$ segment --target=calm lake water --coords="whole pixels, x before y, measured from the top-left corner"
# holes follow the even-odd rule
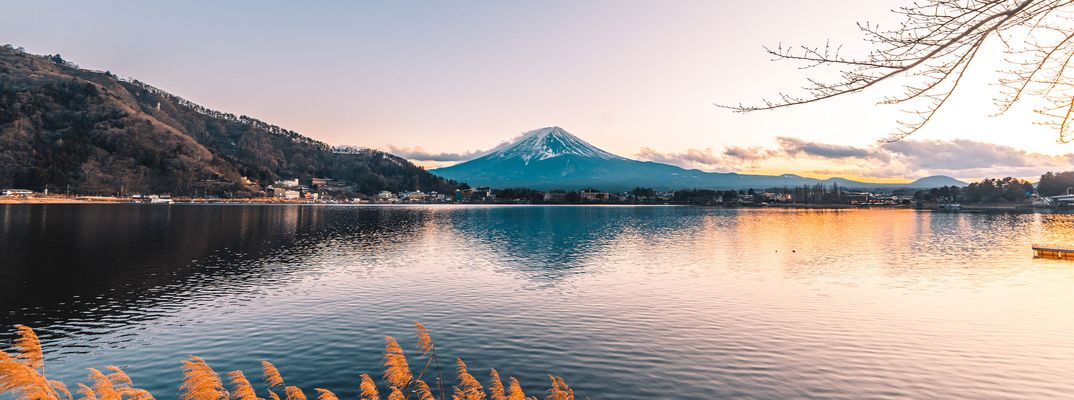
[[[72,384],[84,380],[86,368],[117,364],[160,399],[174,398],[181,379],[179,363],[188,353],[203,356],[219,373],[240,368],[252,377],[260,376],[259,359],[274,361],[290,385],[330,388],[345,398],[356,398],[360,372],[379,377],[384,335],[393,335],[414,355],[413,320],[427,324],[444,362],[462,356],[483,382],[490,367],[521,380],[529,395],[544,395],[548,372],[563,376],[581,398],[605,399],[822,398],[1068,398],[1074,395],[1074,263],[1032,259],[1031,242],[1074,242],[1074,215],[937,213],[906,210],[764,210],[678,207],[483,207],[40,205],[5,205],[0,212],[0,345],[10,345],[14,323],[32,325],[43,338],[48,375]]]

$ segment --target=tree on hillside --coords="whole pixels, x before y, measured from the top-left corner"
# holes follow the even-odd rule
[[[1042,196],[1053,196],[1067,193],[1067,189],[1074,187],[1074,171],[1062,172],[1057,173],[1049,172],[1041,176],[1038,187],[1038,193]]]
[[[815,102],[864,90],[886,81],[898,81],[904,88],[904,92],[886,97],[880,104],[901,104],[910,117],[900,121],[889,140],[900,140],[925,126],[957,89],[969,66],[991,61],[996,65],[998,92],[995,97],[999,115],[1029,95],[1045,99],[1047,105],[1036,111],[1046,117],[1042,123],[1056,127],[1060,142],[1069,142],[1074,131],[1074,79],[1071,62],[1074,49],[1074,0],[922,0],[892,11],[903,17],[903,22],[890,30],[866,22],[858,24],[871,50],[864,56],[845,56],[840,52],[841,46],[801,47],[778,47],[764,49],[778,60],[788,60],[800,63],[803,69],[827,69],[839,76],[831,80],[810,78],[802,94],[781,93],[776,97],[755,105],[720,106],[742,112],[774,109]],[[1004,55],[1002,60],[979,60],[980,49],[991,42],[1001,45]]]

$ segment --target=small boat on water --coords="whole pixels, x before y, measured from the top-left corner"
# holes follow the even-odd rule
[[[944,204],[940,204],[940,210],[947,211],[958,211],[962,208],[961,207],[959,203],[942,203]]]
[[[1064,260],[1074,260],[1074,245],[1037,244],[1033,244],[1032,248],[1034,252],[1034,258],[1042,258]]]
[[[148,203],[153,204],[172,204],[173,200],[168,196],[162,196],[152,195],[148,197]]]

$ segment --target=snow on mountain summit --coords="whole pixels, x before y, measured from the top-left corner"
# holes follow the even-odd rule
[[[565,155],[574,155],[605,159],[621,159],[623,158],[600,149],[571,134],[558,126],[543,128],[524,133],[521,137],[514,142],[488,155],[488,157],[509,158],[520,158],[527,164],[532,160],[542,160]]]

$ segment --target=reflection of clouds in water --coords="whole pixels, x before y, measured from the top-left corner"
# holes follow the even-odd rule
[[[180,384],[175,363],[187,354],[205,355],[220,370],[256,368],[260,359],[276,360],[288,379],[307,385],[341,389],[339,394],[352,398],[356,373],[380,369],[383,334],[406,335],[415,319],[427,322],[444,354],[463,356],[478,370],[494,366],[521,378],[528,391],[539,390],[547,371],[563,372],[579,392],[617,398],[665,398],[670,392],[685,398],[756,397],[879,397],[896,392],[911,397],[963,398],[999,390],[1040,395],[1070,392],[1070,288],[1074,283],[1069,263],[1032,260],[1027,243],[1041,238],[1074,239],[1070,215],[932,213],[907,210],[806,210],[673,207],[289,206],[111,206],[99,207],[0,208],[0,233],[3,237],[0,259],[13,263],[0,269],[0,308],[0,323],[31,322],[45,334],[51,374],[66,379],[102,362],[128,362],[137,379],[165,398]]]

